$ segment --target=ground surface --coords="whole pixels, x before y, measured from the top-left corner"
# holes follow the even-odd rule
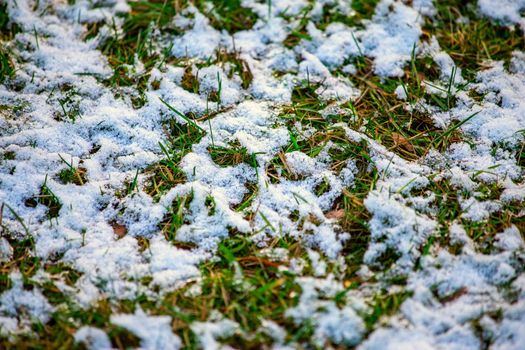
[[[525,171],[525,86],[524,1],[394,0],[167,1],[85,0],[54,1],[0,0],[0,348],[124,348],[165,349],[191,348],[316,349],[520,349],[525,342]]]

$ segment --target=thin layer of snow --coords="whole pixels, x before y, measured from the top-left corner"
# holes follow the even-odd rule
[[[134,314],[116,314],[111,316],[111,323],[126,329],[141,339],[141,348],[148,350],[162,349],[173,350],[178,350],[181,346],[181,340],[177,335],[173,334],[171,326],[172,318],[168,316],[147,316],[139,307]]]
[[[356,29],[334,21],[321,31],[317,26],[325,5],[352,17],[349,1],[320,0],[310,8],[307,1],[274,0],[271,4],[248,0],[241,1],[259,16],[253,28],[232,34],[216,30],[194,6],[187,7],[173,20],[185,33],[163,36],[158,44],[178,58],[188,58],[200,84],[196,94],[181,87],[184,68],[168,65],[153,69],[146,95],[147,103],[139,109],[132,108],[129,97],[119,98],[100,81],[111,76],[111,68],[97,46],[114,24],[121,31],[122,19],[114,15],[130,11],[124,0],[110,1],[101,6],[84,0],[71,5],[60,2],[7,1],[9,20],[23,28],[9,45],[17,57],[17,73],[11,84],[0,85],[0,105],[17,106],[17,113],[0,111],[0,149],[16,154],[14,159],[2,159],[0,166],[0,200],[14,210],[4,209],[2,223],[15,239],[22,239],[27,228],[35,240],[35,254],[45,262],[58,259],[84,274],[73,287],[56,280],[57,287],[82,307],[88,308],[101,298],[132,299],[141,293],[153,298],[195,281],[190,294],[199,295],[199,264],[212,259],[219,243],[235,232],[246,235],[261,248],[260,254],[287,265],[281,269],[297,274],[302,291],[298,304],[285,312],[298,325],[314,325],[313,341],[320,347],[328,342],[365,349],[476,349],[489,339],[495,349],[517,349],[523,344],[525,281],[523,277],[524,241],[518,226],[507,226],[494,236],[488,254],[467,233],[461,222],[482,223],[508,204],[524,203],[523,169],[516,163],[516,155],[525,138],[525,53],[514,52],[508,69],[503,62],[493,62],[466,88],[484,97],[475,101],[465,89],[461,71],[433,38],[427,43],[421,43],[423,20],[436,14],[432,1],[380,1],[372,18]],[[275,181],[265,173],[271,160],[291,144],[290,127],[279,117],[280,107],[290,104],[293,88],[306,82],[320,85],[316,92],[329,106],[320,113],[323,118],[342,113],[342,103],[356,99],[360,93],[345,75],[358,74],[353,60],[362,55],[372,60],[374,73],[382,78],[401,77],[413,54],[432,57],[440,72],[439,82],[423,82],[425,91],[442,96],[447,87],[458,103],[447,112],[421,100],[409,107],[426,109],[437,127],[445,129],[459,121],[466,139],[441,152],[434,150],[418,161],[408,162],[347,124],[334,125],[350,142],[365,143],[378,177],[363,203],[369,213],[370,240],[358,276],[365,282],[354,291],[346,291],[337,270],[329,270],[330,263],[344,271],[345,246],[353,237],[327,216],[345,189],[351,191],[358,173],[356,162],[350,159],[339,173],[333,171],[328,149],[336,146],[330,143],[315,157],[296,150],[281,156],[296,181],[278,173]],[[195,122],[206,133],[179,162],[187,180],[161,195],[157,202],[142,190],[148,179],[144,170],[164,157],[159,142],[167,143],[163,123],[171,119],[185,125],[186,119],[171,111],[160,98],[183,114],[217,112],[210,120]],[[32,319],[46,323],[54,309],[38,289],[24,290],[19,273],[9,275],[14,286],[0,295],[0,332],[8,335],[30,330]],[[134,315],[112,314],[111,322],[137,335],[144,349],[179,348],[182,341],[172,333],[170,316],[148,316],[139,309]],[[395,316],[382,319],[368,335],[364,321],[374,294],[382,290],[412,292]],[[222,348],[221,338],[242,334],[238,324],[217,314],[205,322],[193,322],[190,326],[204,348]],[[176,240],[195,244],[195,249],[184,251],[166,240],[159,227],[175,198],[192,195]],[[439,204],[429,186],[444,180],[458,193],[460,215],[450,227],[441,227],[438,218]],[[504,23],[523,24],[524,1],[478,1],[479,13]],[[233,52],[246,62],[254,78],[249,88],[243,90],[241,78],[226,66],[212,63],[198,70],[196,62],[214,58],[218,48]],[[227,147],[234,143],[244,147],[257,163],[222,167],[214,163],[208,151],[209,146]],[[25,200],[39,195],[44,182],[63,204],[56,218],[48,219],[45,205],[27,206]],[[75,339],[94,349],[106,348],[110,342],[102,330],[84,326],[77,331]],[[298,24],[295,18],[303,11],[310,11],[306,30],[311,40],[302,39],[295,48],[285,48],[283,42]],[[57,174],[67,167],[62,158],[86,169],[87,184],[61,184]],[[307,251],[308,261],[266,244],[283,235],[298,240]],[[284,330],[266,319],[260,331],[273,335],[276,348],[286,348]],[[231,209],[246,196],[249,183],[259,188],[250,205],[242,213]],[[105,22],[96,38],[84,42],[85,23]],[[73,121],[67,119],[61,106],[65,98],[72,99],[80,115]],[[483,186],[496,184],[503,190],[499,198],[485,199],[480,192]],[[453,254],[432,241],[443,233],[461,252]],[[0,261],[12,258],[12,248],[6,239],[0,237]],[[294,122],[300,142],[316,130]],[[382,255],[390,252],[395,256],[392,268],[382,273]],[[391,285],[388,278],[400,276],[408,280],[405,287]],[[111,226],[114,221],[126,227],[126,235],[120,238]],[[242,269],[235,265],[237,287],[244,288]],[[137,188],[127,195],[122,190],[137,177]],[[401,103],[408,98],[401,84],[395,92]],[[220,103],[208,101],[208,94],[220,91]],[[129,69],[136,73],[145,69],[138,59]],[[321,182],[330,185],[324,194],[315,193]],[[149,239],[148,249],[140,249],[138,239]],[[483,331],[481,337],[470,325],[476,321]],[[206,204],[210,195],[215,202],[213,213]],[[346,292],[342,306],[333,298]],[[313,276],[303,275],[309,263]],[[152,277],[149,285],[142,284],[143,277]],[[501,311],[500,320],[490,316]]]
[[[84,344],[88,350],[107,350],[112,348],[110,340],[107,334],[103,331],[97,328],[88,326],[83,326],[76,331],[74,336],[75,342]]]
[[[38,288],[35,287],[31,290],[25,290],[21,273],[17,272],[12,272],[9,277],[13,286],[0,295],[0,314],[3,315],[0,319],[0,334],[9,334],[14,332],[19,329],[29,328],[33,322],[47,323],[49,320],[54,308],[48,301]]]

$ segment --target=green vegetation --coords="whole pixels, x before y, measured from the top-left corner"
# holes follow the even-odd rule
[[[242,163],[246,163],[256,167],[256,163],[255,156],[249,153],[245,147],[241,147],[239,143],[235,143],[228,147],[215,146],[213,145],[208,147],[209,153],[213,161],[221,167],[225,167],[237,165]]]
[[[435,210],[435,217],[439,224],[439,229],[435,236],[431,237],[427,245],[423,247],[422,254],[428,254],[430,247],[435,243],[454,254],[458,254],[461,250],[461,245],[451,243],[449,229],[454,223],[461,224],[480,252],[487,253],[494,251],[493,245],[496,234],[514,225],[522,232],[525,228],[525,217],[521,214],[522,206],[521,202],[513,202],[505,203],[500,200],[502,190],[497,183],[489,184],[482,184],[472,193],[460,189],[450,184],[449,180],[438,180],[432,179],[428,188],[421,190],[414,194],[424,195],[424,191],[430,190],[436,195],[432,205]],[[470,220],[461,215],[469,210],[460,206],[460,200],[464,202],[466,198],[473,198],[479,201],[492,201],[501,206],[499,210],[492,212],[486,219],[479,221]]]
[[[452,58],[457,65],[462,68],[464,77],[468,80],[473,80],[477,72],[487,67],[486,60],[502,60],[508,63],[514,50],[525,50],[525,40],[523,32],[517,26],[512,27],[502,24],[498,24],[477,15],[476,1],[447,0],[436,2],[438,14],[434,21],[427,20],[426,31],[437,37],[440,45]]]
[[[406,299],[413,294],[410,292],[401,292],[397,293],[389,294],[387,293],[375,294],[371,303],[372,308],[373,312],[365,317],[365,323],[368,329],[372,329],[375,324],[379,321],[381,317],[394,315],[399,309],[401,305]]]
[[[311,39],[307,32],[306,27],[309,21],[313,20],[318,28],[324,31],[329,24],[336,22],[342,23],[350,27],[363,28],[362,21],[369,19],[373,16],[375,8],[379,0],[355,0],[351,2],[351,7],[353,11],[349,16],[342,14],[340,9],[336,5],[330,4],[324,4],[320,18],[310,18],[309,14],[313,7],[313,4],[303,9],[299,15],[294,17],[284,15],[285,18],[292,19],[299,19],[299,24],[287,37],[284,42],[284,45],[289,48],[293,48],[295,46],[302,40],[311,40]]]
[[[187,195],[182,197],[178,197],[173,201],[172,206],[167,213],[165,220],[161,224],[161,229],[164,234],[165,238],[169,241],[173,242],[180,246],[182,244],[183,247],[185,247],[185,243],[176,242],[176,232],[185,222],[184,216],[188,212],[190,204],[193,198],[193,192]]]
[[[59,155],[61,159],[66,165],[67,167],[59,172],[58,175],[59,179],[64,183],[73,183],[77,185],[82,185],[87,182],[86,173],[86,169],[82,167],[77,167],[77,168],[73,166],[73,162],[67,162],[63,157]]]
[[[121,32],[114,25],[112,35],[105,39],[100,47],[101,52],[107,56],[109,63],[114,70],[113,76],[104,82],[108,85],[115,87],[133,87],[136,92],[130,96],[133,104],[136,108],[143,106],[146,102],[144,91],[148,88],[147,84],[152,68],[162,66],[169,54],[169,50],[165,52],[153,45],[153,32],[155,28],[161,28],[164,33],[173,34],[179,33],[179,29],[172,24],[172,19],[185,6],[178,1],[140,1],[130,3],[132,11],[125,16]],[[137,63],[137,59],[144,64],[144,69],[139,73],[134,72],[134,68]],[[88,32],[88,39],[96,34],[98,26],[94,24]]]
[[[257,20],[256,14],[250,9],[241,6],[241,0],[213,0],[209,2],[198,0],[194,2],[204,15],[208,17],[212,26],[219,31],[225,30],[231,34],[241,30],[247,30],[251,29]]]
[[[15,68],[12,59],[9,54],[9,51],[5,49],[2,47],[0,47],[0,83],[1,83],[14,76],[15,72]]]
[[[52,219],[57,217],[62,206],[60,200],[52,191],[47,185],[47,175],[44,182],[41,187],[39,195],[30,198],[25,201],[25,205],[29,207],[35,207],[39,204],[45,205],[48,209],[48,214],[47,212],[48,219]]]

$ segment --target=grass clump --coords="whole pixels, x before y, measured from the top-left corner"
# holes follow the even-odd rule
[[[281,151],[270,161],[266,168],[266,173],[270,181],[270,183],[275,184],[280,182],[282,178],[289,180],[296,181],[302,180],[303,176],[294,173],[289,167],[286,160],[286,156],[285,152]]]
[[[194,76],[193,71],[193,70],[191,66],[189,66],[185,68],[183,76],[181,82],[181,86],[187,91],[197,94],[199,93],[200,84],[198,78],[198,71]]]
[[[170,119],[165,126],[165,132],[169,142],[165,145],[161,143],[160,146],[165,156],[165,158],[158,163],[148,168],[146,172],[151,175],[148,182],[144,190],[156,200],[160,199],[163,194],[175,186],[186,181],[186,176],[179,166],[180,162],[185,155],[191,151],[192,145],[199,142],[204,135],[204,131],[193,122],[184,124],[180,124],[173,119]]]
[[[10,53],[6,48],[2,47],[0,47],[0,83],[2,83],[9,79],[13,78],[15,74],[15,69],[12,57],[11,57]]]
[[[20,27],[15,23],[11,23],[9,19],[8,10],[7,12],[8,4],[3,2],[0,6],[0,41],[9,41],[13,39],[15,35],[21,31]]]
[[[225,30],[231,34],[243,30],[247,30],[251,29],[257,20],[257,16],[251,9],[243,7],[241,0],[213,0],[209,2],[201,0],[195,2],[195,4],[202,13],[209,18],[211,26],[220,31]]]
[[[482,183],[472,192],[456,188],[447,180],[432,180],[426,191],[431,190],[435,195],[435,200],[433,204],[433,213],[439,225],[437,235],[430,238],[428,243],[423,248],[423,255],[428,254],[431,246],[435,243],[448,250],[453,254],[461,253],[461,246],[452,242],[449,229],[453,224],[460,224],[481,253],[488,254],[494,250],[495,236],[514,224],[521,233],[525,228],[525,216],[521,213],[522,203],[518,202],[501,202],[500,197],[502,190],[497,183],[489,184]],[[500,206],[498,210],[493,211],[488,217],[479,221],[472,220],[462,215],[470,209],[460,204],[471,198],[481,202],[490,201]]]
[[[176,329],[186,345],[192,348],[191,342],[192,337],[189,332],[188,327],[192,321],[203,321],[208,319],[212,310],[217,310],[226,317],[239,323],[243,331],[253,335],[248,339],[240,334],[223,340],[224,343],[237,348],[260,348],[271,343],[270,339],[258,332],[262,319],[271,320],[283,326],[294,327],[284,316],[285,311],[296,303],[301,289],[296,283],[293,275],[279,272],[280,262],[267,259],[259,256],[257,247],[245,238],[236,235],[220,244],[217,262],[205,264],[202,268],[203,277],[200,297],[188,297],[187,293],[183,290],[176,292],[164,301],[164,305],[177,305],[179,311]],[[287,242],[282,241],[276,244],[289,246]]]
[[[242,163],[246,163],[251,165],[255,167],[257,166],[254,154],[249,154],[246,148],[241,146],[239,143],[232,143],[229,147],[225,147],[212,145],[208,147],[208,151],[213,161],[217,164],[222,167],[226,167],[238,165]]]
[[[13,250],[13,255],[11,259],[0,262],[0,293],[4,292],[12,287],[12,284],[9,275],[11,272],[18,271],[21,273],[25,281],[29,280],[39,269],[41,265],[41,260],[34,253],[34,242],[31,236],[21,239],[7,234],[3,236],[6,238]]]
[[[68,85],[61,86],[62,93],[61,97],[56,98],[55,100],[60,107],[60,111],[56,111],[54,114],[54,119],[58,121],[62,121],[67,120],[73,123],[82,116],[80,106],[81,100],[81,96],[78,90]],[[54,92],[53,90],[49,97],[49,99],[53,98]]]
[[[293,90],[291,99],[292,103],[290,107],[284,107],[280,117],[286,121],[290,126],[297,122],[307,126],[311,126],[315,128],[324,127],[326,123],[326,121],[319,112],[328,106],[328,102],[322,101],[316,91],[320,88],[320,84],[312,84],[308,81],[302,81],[300,85],[296,86]]]
[[[404,301],[411,296],[412,296],[412,292],[406,291],[395,293],[385,293],[385,292],[376,294],[372,299],[371,304],[372,312],[365,317],[365,324],[368,330],[372,330],[374,326],[381,318],[381,317],[394,315],[399,309]]]
[[[223,67],[230,65],[227,67],[227,75],[230,80],[236,75],[241,79],[241,85],[243,89],[248,89],[250,86],[253,79],[253,75],[249,66],[247,62],[241,58],[239,52],[236,51],[232,52],[226,51],[228,50],[219,49],[216,55],[216,63]]]
[[[121,30],[113,26],[113,34],[104,39],[99,49],[107,58],[114,71],[112,76],[104,82],[111,87],[132,87],[136,89],[136,93],[130,95],[132,104],[136,109],[142,106],[147,102],[144,92],[147,88],[147,83],[150,75],[151,69],[162,64],[164,59],[158,48],[153,45],[154,32],[156,28],[162,29],[162,33],[175,34],[180,33],[179,29],[172,24],[172,18],[186,6],[186,2],[172,1],[139,1],[130,3],[131,12],[126,15]],[[137,59],[144,64],[144,69],[140,74],[132,71]]]
[[[59,180],[64,184],[71,183],[81,186],[87,182],[86,174],[87,170],[82,167],[74,167],[72,162],[67,162],[63,157],[59,155],[61,159],[66,165],[67,167],[59,172],[58,175]]]
[[[239,323],[243,333],[219,339],[220,342],[237,348],[258,349],[270,346],[273,340],[259,329],[262,320],[272,320],[287,329],[296,330],[296,326],[284,316],[286,310],[296,304],[301,291],[292,274],[279,271],[280,261],[270,260],[258,255],[259,249],[251,242],[240,235],[235,235],[220,244],[217,260],[202,265],[201,270],[200,294],[189,293],[192,284],[168,294],[159,301],[140,296],[133,300],[123,300],[113,304],[103,298],[96,306],[86,309],[79,309],[64,296],[54,290],[52,284],[40,285],[46,294],[56,293],[52,298],[57,302],[64,303],[68,307],[61,308],[52,314],[51,321],[44,325],[35,324],[39,337],[18,336],[14,342],[0,338],[0,346],[10,347],[23,344],[28,348],[82,348],[74,342],[73,335],[80,326],[87,325],[99,328],[106,332],[115,348],[122,349],[139,346],[139,340],[130,333],[110,323],[111,315],[117,313],[133,313],[138,306],[147,313],[155,315],[168,315],[173,318],[172,329],[181,338],[184,348],[197,349],[201,347],[190,327],[193,322],[198,321],[203,322],[209,320],[213,310],[217,310],[227,318]],[[66,278],[74,280],[79,275],[66,266],[50,265],[45,269],[54,275],[62,275]],[[278,240],[272,244],[294,251],[297,243]],[[245,334],[252,334],[248,338]]]
[[[247,62],[241,58],[239,51],[229,51],[226,49],[219,48],[216,52],[214,57],[204,61],[197,62],[194,66],[198,69],[211,66],[216,65],[222,68],[229,79],[233,79],[236,75],[241,81],[241,87],[244,89],[248,89],[253,79],[253,75]],[[186,67],[181,83],[182,87],[189,92],[199,93],[200,85],[198,78],[198,71],[194,73],[191,65]],[[215,90],[216,96],[210,98],[211,101],[219,103],[217,94],[221,94]]]
[[[354,114],[350,126],[355,130],[362,130],[365,134],[407,160],[416,160],[423,156],[431,149],[442,151],[449,147],[452,143],[460,141],[462,136],[458,128],[470,119],[451,124],[447,129],[442,129],[435,126],[431,116],[432,111],[421,105],[422,101],[430,102],[439,107],[441,111],[447,111],[454,107],[456,102],[452,93],[453,89],[453,74],[442,90],[444,96],[427,93],[422,85],[423,77],[434,80],[439,78],[437,71],[426,59],[422,59],[413,55],[410,67],[405,70],[405,75],[401,80],[389,79],[380,79],[376,76],[372,75],[370,61],[364,57],[358,74],[352,78],[363,93],[355,102],[348,102],[347,107]],[[406,95],[406,101],[400,100],[395,91],[400,85]],[[456,87],[460,89],[465,87]]]
[[[468,80],[473,80],[477,72],[487,67],[486,60],[502,60],[508,63],[514,50],[525,50],[525,40],[523,32],[517,26],[511,27],[502,23],[497,23],[478,15],[475,1],[447,0],[436,2],[437,16],[433,19],[427,19],[425,29],[436,37],[440,45],[451,57],[458,66],[462,68],[464,77]]]
[[[352,13],[349,15],[343,14],[337,4],[332,4],[328,3],[323,5],[322,14],[317,18],[311,18],[310,13],[313,8],[313,5],[306,6],[297,16],[283,16],[290,20],[295,20],[299,19],[298,24],[287,37],[283,43],[287,48],[293,48],[302,40],[311,40],[306,28],[310,20],[314,21],[318,29],[324,31],[330,24],[338,22],[346,25],[352,28],[363,28],[363,20],[370,19],[373,15],[377,4],[380,0],[355,0],[351,2]]]
[[[39,204],[45,205],[48,209],[47,217],[50,219],[58,217],[62,204],[60,200],[47,185],[47,175],[45,180],[40,190],[40,195],[30,198],[25,201],[25,205],[29,207],[35,207]]]
[[[335,201],[332,211],[336,212],[341,211],[343,215],[340,215],[338,222],[344,232],[348,232],[351,236],[344,244],[342,253],[347,263],[347,269],[346,274],[351,277],[355,277],[355,273],[360,269],[364,256],[370,241],[370,233],[368,223],[371,218],[371,214],[369,213],[364,205],[364,200],[370,191],[374,188],[377,177],[377,171],[371,171],[357,176],[353,187],[344,189],[340,198]]]
[[[180,247],[193,247],[193,245],[188,245],[188,243],[182,242],[177,241],[176,236],[177,231],[184,223],[188,223],[185,219],[185,215],[188,213],[190,204],[193,199],[193,193],[183,196],[175,198],[164,219],[160,224],[161,230],[168,241],[172,242]]]
[[[362,27],[362,21],[372,18],[377,4],[380,0],[352,0],[351,5],[353,12],[350,16],[343,15],[336,5],[324,5],[322,16],[318,24],[321,30],[325,30],[328,25],[334,22],[339,22],[345,24],[350,27]]]
[[[246,192],[241,201],[241,202],[233,207],[234,210],[240,212],[249,207],[253,200],[256,196],[258,192],[258,187],[256,183],[254,182],[248,182],[245,184]]]

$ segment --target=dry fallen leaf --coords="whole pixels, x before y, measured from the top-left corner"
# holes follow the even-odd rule
[[[338,220],[344,217],[344,210],[342,209],[336,209],[338,210],[333,210],[325,214],[326,218],[331,219],[336,219]]]
[[[393,132],[392,134],[392,138],[396,146],[400,146],[407,150],[407,151],[414,152],[415,152],[415,148],[414,147],[405,137],[400,134]]]
[[[127,228],[123,225],[113,222],[111,225],[115,234],[119,237],[117,238],[121,238],[125,236],[127,232]]]

